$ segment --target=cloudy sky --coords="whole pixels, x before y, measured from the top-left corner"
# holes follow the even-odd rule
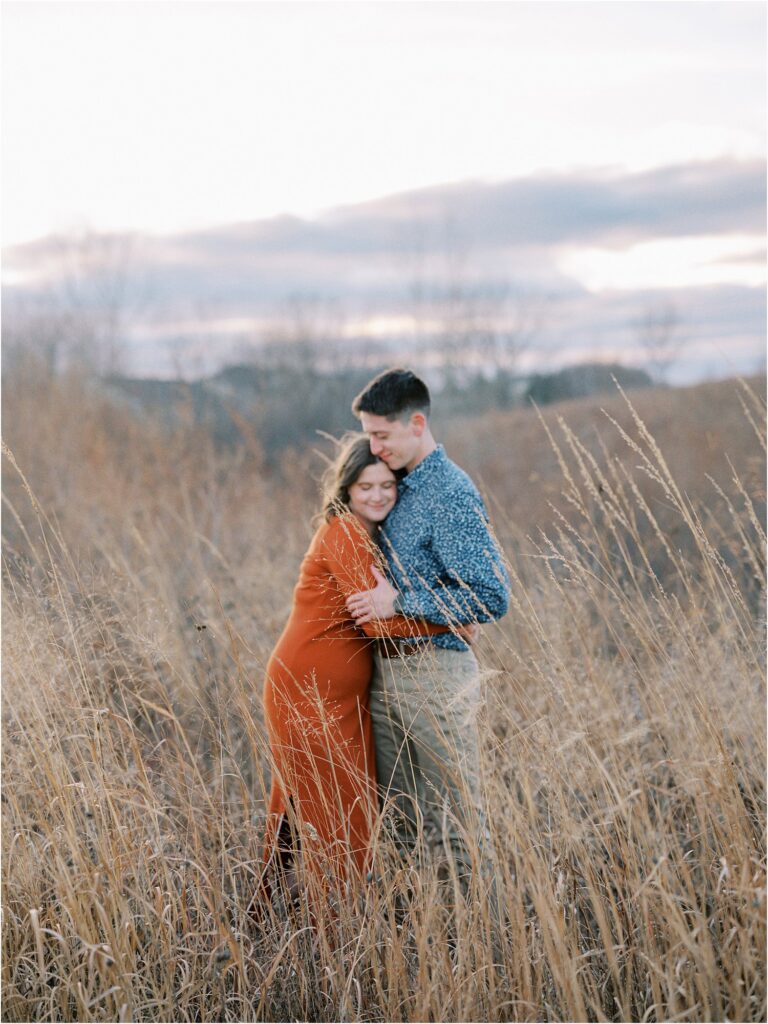
[[[3,3],[2,223],[4,300],[10,310],[52,288],[73,253],[65,239],[104,234],[101,253],[125,252],[112,238],[130,233],[130,259],[121,259],[121,273],[152,299],[125,319],[137,372],[168,372],[168,344],[188,337],[214,366],[234,338],[258,338],[292,296],[310,294],[343,309],[344,332],[412,339],[415,295],[445,291],[459,279],[464,290],[514,297],[498,305],[498,315],[515,318],[522,302],[537,305],[537,339],[528,356],[531,366],[617,355],[640,362],[633,340],[643,311],[673,305],[688,344],[677,371],[680,379],[753,370],[762,360],[765,311],[765,6],[750,2],[514,3],[39,3]]]

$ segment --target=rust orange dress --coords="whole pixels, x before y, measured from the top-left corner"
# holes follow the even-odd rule
[[[302,562],[290,617],[268,662],[264,691],[264,713],[274,759],[264,857],[267,864],[277,849],[290,804],[294,826],[298,825],[306,869],[341,878],[349,877],[350,869],[365,875],[370,869],[371,828],[378,812],[372,727],[367,704],[372,668],[372,636],[408,637],[446,631],[443,627],[399,616],[358,628],[345,608],[345,600],[350,594],[376,586],[370,567],[376,563],[383,569],[381,557],[360,521],[350,513],[331,518],[319,527]]]

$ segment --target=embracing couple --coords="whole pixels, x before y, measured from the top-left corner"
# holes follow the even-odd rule
[[[448,458],[429,428],[430,398],[426,384],[407,369],[392,369],[373,379],[352,403],[364,433],[347,438],[324,480],[325,492],[317,530],[300,569],[291,615],[266,668],[264,712],[272,753],[272,777],[262,879],[254,902],[272,899],[277,885],[296,893],[300,855],[303,882],[326,893],[344,883],[358,887],[371,877],[382,810],[400,850],[412,850],[419,839],[452,860],[460,878],[470,873],[472,848],[479,845],[480,772],[476,719],[480,695],[478,663],[470,646],[479,624],[505,615],[509,597],[508,577],[481,498],[471,479]]]

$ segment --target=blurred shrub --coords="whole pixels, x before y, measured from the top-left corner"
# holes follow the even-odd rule
[[[558,372],[549,374],[537,374],[532,377],[525,393],[525,401],[531,401],[540,406],[563,400],[589,396],[597,393],[615,392],[614,378],[625,391],[652,386],[653,381],[645,371],[616,364],[587,363],[565,368]]]

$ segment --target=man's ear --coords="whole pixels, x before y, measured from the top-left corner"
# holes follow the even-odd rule
[[[415,437],[420,437],[422,436],[427,424],[426,416],[420,412],[414,412],[411,417],[411,423]]]

